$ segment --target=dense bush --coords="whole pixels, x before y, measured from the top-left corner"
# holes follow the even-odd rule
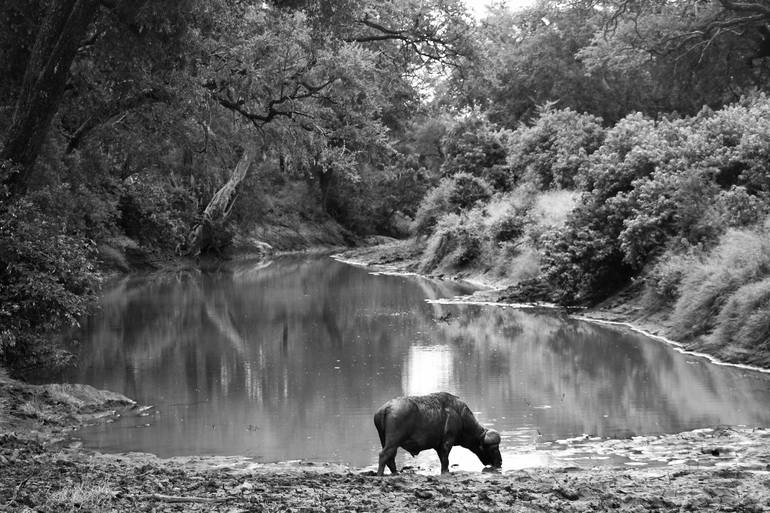
[[[170,253],[180,253],[185,246],[186,238],[197,215],[197,205],[189,189],[147,176],[137,176],[128,181],[124,186],[118,205],[120,214],[119,224],[125,234],[146,246]],[[215,231],[226,228],[225,225],[215,227]],[[230,233],[226,229],[223,234]]]
[[[587,114],[580,114],[569,109],[559,110],[544,108],[530,126],[520,127],[511,134],[508,156],[508,163],[514,176],[536,185],[539,189],[560,188],[574,188],[577,182],[577,177],[583,167],[587,164],[589,156],[599,148],[604,137],[601,118]]]
[[[585,222],[585,209],[580,209],[580,213],[573,214],[563,229],[550,230],[541,237],[543,257],[543,277],[552,290],[551,299],[563,304],[576,304],[594,302],[617,290],[625,284],[632,275],[632,271],[623,260],[623,256],[616,243],[601,225],[592,226]]]
[[[418,166],[391,166],[384,169],[375,169],[362,165],[356,180],[337,178],[332,180],[328,201],[328,213],[343,226],[355,233],[364,235],[375,234],[403,237],[409,234],[409,222],[399,225],[400,220],[413,218],[428,188],[436,183],[430,178],[426,169]]]
[[[696,168],[678,172],[664,168],[647,179],[635,182],[636,187],[628,193],[619,195],[615,204],[625,204],[628,208],[618,240],[625,262],[636,271],[641,270],[651,257],[666,250],[670,239],[677,244],[684,242],[689,245],[708,245],[716,239],[724,228],[715,209],[714,199],[718,193],[718,187],[710,178],[708,171]]]
[[[507,163],[507,142],[510,132],[502,129],[477,114],[457,122],[449,131],[443,139],[443,145],[444,161],[441,167],[441,174],[445,177],[450,177],[460,173],[464,173],[483,178],[497,189],[506,190],[513,185],[512,178]]]
[[[767,156],[770,151],[770,140],[762,130],[770,130],[770,122],[757,119],[766,115],[770,102],[762,95],[715,112],[706,108],[693,118],[651,120],[639,115],[628,116],[606,132],[605,141],[582,166],[578,184],[584,191],[580,205],[572,213],[564,231],[551,234],[544,239],[544,274],[558,299],[571,302],[598,299],[616,290],[667,251],[679,253],[692,247],[709,249],[727,229],[751,224],[766,215],[769,192],[767,188]],[[671,291],[668,285],[654,284],[653,289],[662,286],[661,294],[671,300]]]
[[[437,186],[429,191],[422,201],[417,211],[413,225],[413,232],[419,235],[426,235],[431,233],[439,220],[448,214],[457,214],[472,207],[477,203],[488,200],[492,194],[492,188],[482,179],[466,173],[459,173],[449,178],[442,179]]]
[[[714,112],[707,109],[694,118],[666,123],[668,131],[678,133],[671,145],[676,151],[675,156],[659,163],[656,171],[648,177],[635,180],[631,191],[619,194],[616,201],[629,203],[630,215],[624,222],[625,227],[619,237],[626,261],[637,269],[642,268],[651,256],[665,249],[669,241],[684,241],[689,245],[709,246],[729,227],[744,226],[758,221],[766,214],[768,189],[765,182],[767,175],[767,153],[770,149],[770,139],[756,131],[770,129],[770,123],[757,121],[767,113],[768,101],[762,98]],[[757,140],[764,140],[766,147],[757,144]]]
[[[496,194],[487,201],[479,201],[472,208],[441,217],[429,238],[422,259],[422,271],[428,272],[440,271],[471,267],[497,277],[515,281],[534,278],[540,269],[540,256],[537,251],[542,233],[562,227],[567,214],[574,204],[574,194],[566,191],[539,192],[530,187],[518,187],[511,192]]]
[[[692,248],[691,250],[679,253],[669,252],[660,257],[645,276],[644,306],[649,310],[655,311],[665,308],[672,307],[678,298],[682,280],[689,269],[697,259]]]
[[[61,219],[68,232],[77,233],[91,240],[98,241],[116,235],[118,214],[117,204],[120,191],[120,182],[110,174],[110,169],[114,164],[108,156],[91,148],[62,158],[55,154],[46,154],[39,166],[39,175],[42,183],[30,192],[32,201],[44,211]]]
[[[449,214],[440,220],[430,238],[423,256],[421,267],[421,272],[430,272],[440,267],[458,268],[466,266],[478,260],[482,254],[485,235],[482,225],[483,219],[477,215],[473,216],[453,214]]]
[[[30,199],[20,199],[3,206],[0,212],[0,310],[0,359],[9,360],[29,357],[42,348],[46,337],[76,323],[78,318],[85,313],[94,296],[96,277],[92,264],[94,246],[91,242],[68,232],[64,221],[46,213]]]

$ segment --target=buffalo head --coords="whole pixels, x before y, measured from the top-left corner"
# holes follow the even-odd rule
[[[485,434],[481,440],[477,451],[474,451],[480,460],[482,464],[496,468],[502,467],[502,458],[499,450],[499,446],[501,439],[499,433],[494,430],[490,429],[485,431]]]

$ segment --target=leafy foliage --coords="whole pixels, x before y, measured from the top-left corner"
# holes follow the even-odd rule
[[[572,189],[576,186],[581,169],[587,165],[589,157],[599,148],[603,140],[604,134],[600,118],[587,114],[580,114],[569,109],[555,110],[547,106],[542,108],[531,126],[522,126],[513,132],[507,158],[514,175],[534,185],[539,189],[560,188]]]
[[[0,303],[0,359],[7,360],[29,355],[38,350],[47,336],[77,323],[78,318],[86,312],[94,295],[96,276],[93,265],[93,245],[75,234],[68,234],[65,225],[55,213],[47,213],[37,204],[29,199],[24,198],[5,205],[0,213]]]
[[[693,118],[653,121],[638,115],[627,117],[608,131],[604,143],[583,166],[579,182],[585,191],[581,205],[575,210],[564,234],[552,234],[548,240],[545,274],[564,301],[581,301],[601,297],[623,285],[627,280],[636,275],[656,256],[667,250],[678,250],[689,247],[710,247],[727,228],[757,222],[766,212],[768,190],[760,174],[750,171],[764,166],[757,119],[767,106],[767,98],[760,96],[715,112],[707,109]]]
[[[472,207],[478,202],[489,199],[492,194],[491,187],[482,179],[466,173],[459,173],[449,178],[442,179],[436,187],[428,191],[415,216],[413,231],[419,235],[425,235],[432,232],[434,227],[441,217],[447,214],[457,214]]]
[[[468,214],[450,214],[441,218],[429,239],[421,267],[422,272],[429,272],[435,270],[439,265],[452,268],[460,268],[476,261],[482,255],[483,237],[484,232],[479,225],[481,221],[480,216],[469,217]]]
[[[512,180],[506,164],[508,132],[490,123],[482,117],[475,115],[459,121],[449,130],[443,140],[443,150],[444,160],[440,170],[443,176],[453,176],[459,173],[464,173],[483,178],[500,190],[508,190],[512,185]]]

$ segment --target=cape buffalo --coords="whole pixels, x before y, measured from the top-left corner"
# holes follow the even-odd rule
[[[495,430],[487,429],[480,425],[467,405],[457,397],[444,391],[422,396],[399,397],[390,400],[377,410],[374,416],[374,422],[380,437],[382,448],[379,457],[378,475],[383,475],[386,464],[393,475],[397,473],[395,457],[399,446],[415,456],[423,450],[434,449],[438,454],[440,461],[442,474],[449,471],[448,457],[452,447],[459,444],[475,453],[483,464],[498,468],[502,467],[502,458],[499,450],[500,436]]]

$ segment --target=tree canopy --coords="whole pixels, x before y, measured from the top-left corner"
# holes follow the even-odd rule
[[[765,112],[770,66],[770,6],[760,0],[541,0],[519,11],[498,3],[480,20],[473,19],[462,0],[139,0],[9,0],[0,9],[0,95],[0,261],[0,356],[35,344],[83,314],[98,285],[98,266],[127,269],[181,256],[221,255],[230,248],[258,239],[292,247],[313,226],[341,245],[370,234],[415,235],[433,248],[421,265],[434,270],[444,256],[458,266],[502,258],[550,285],[552,299],[577,302],[600,297],[652,267],[665,252],[707,247],[728,231],[759,222],[768,203],[763,125],[752,118]],[[544,223],[559,217],[557,228]]]

